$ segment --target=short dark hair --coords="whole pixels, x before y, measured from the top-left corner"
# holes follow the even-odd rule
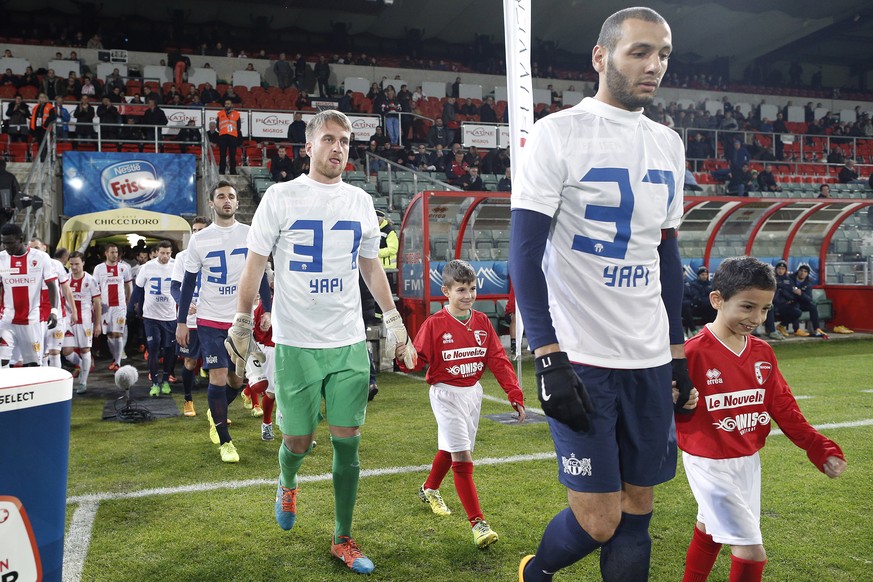
[[[75,251],[70,254],[69,259],[70,261],[74,258],[80,258],[83,262],[84,264],[85,260],[85,256],[82,252],[78,251]]]
[[[456,259],[446,263],[442,272],[442,282],[445,287],[450,287],[455,283],[473,283],[476,279],[475,269],[466,261]]]
[[[113,248],[113,247],[117,249],[118,245],[112,242],[109,242],[104,244],[103,249],[104,254],[108,249]]]
[[[23,241],[24,239],[24,234],[20,226],[14,223],[9,222],[4,225],[0,228],[0,236],[16,236]]]
[[[617,45],[618,41],[621,37],[621,28],[624,21],[630,19],[634,19],[667,25],[666,21],[660,14],[648,7],[631,7],[616,12],[607,18],[604,22],[597,40],[597,45],[606,49],[607,53],[611,54]]]
[[[211,202],[214,198],[216,192],[219,188],[228,187],[232,187],[236,193],[237,192],[236,188],[232,182],[225,180],[220,180],[211,187],[209,193],[209,199]]]
[[[776,283],[773,268],[769,265],[749,256],[727,258],[721,262],[712,279],[712,290],[719,292],[723,300],[727,300],[741,291],[748,289],[758,289],[768,291],[775,291]]]
[[[192,225],[195,224],[203,224],[208,226],[211,222],[210,219],[205,216],[199,215],[195,216],[192,220]]]
[[[157,244],[155,248],[157,249],[164,248],[170,248],[172,251],[172,243],[168,240],[162,240]]]

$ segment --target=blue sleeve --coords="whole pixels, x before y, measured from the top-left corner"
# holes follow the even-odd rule
[[[512,209],[509,269],[518,307],[523,319],[529,345],[532,351],[542,346],[558,342],[549,309],[547,281],[541,266],[550,229],[552,218],[542,213],[523,209]]]
[[[141,314],[143,309],[144,295],[144,289],[142,286],[134,285],[131,295],[131,299],[129,303],[132,310],[135,304],[139,304],[139,307],[136,311],[137,314]]]
[[[658,248],[660,260],[660,279],[662,300],[665,306],[669,323],[670,345],[682,345],[685,341],[681,315],[684,287],[683,283],[684,273],[681,261],[678,242],[674,229],[664,229],[662,233],[662,241]]]
[[[171,284],[170,293],[176,303],[178,304],[180,300],[181,294],[181,281],[172,281]]]
[[[188,313],[194,293],[197,277],[197,273],[191,273],[186,271],[181,286],[180,297],[178,301],[178,309],[177,322],[183,324],[187,322]]]
[[[265,312],[272,312],[272,295],[267,275],[265,272],[260,283],[259,293],[261,301]]]

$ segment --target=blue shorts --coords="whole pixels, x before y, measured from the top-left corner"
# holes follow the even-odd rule
[[[200,358],[200,346],[198,328],[189,328],[188,347],[182,347],[181,345],[177,345],[177,353],[185,358],[196,359]]]
[[[671,387],[672,375],[671,363],[655,368],[632,370],[609,369],[575,364],[574,369],[585,385],[593,404],[591,417],[592,429],[587,433],[575,432],[562,423],[548,419],[557,457],[559,481],[569,489],[580,492],[601,493],[620,491],[623,482],[642,487],[654,486],[672,479],[675,475],[677,460],[677,450]]]
[[[176,321],[163,321],[144,317],[143,322],[147,346],[150,352],[154,352],[174,346],[175,341]]]
[[[198,331],[200,347],[200,355],[202,359],[202,368],[207,370],[212,369],[230,368],[230,361],[226,349],[224,345],[224,341],[227,337],[227,330],[212,327],[202,326],[198,326]]]

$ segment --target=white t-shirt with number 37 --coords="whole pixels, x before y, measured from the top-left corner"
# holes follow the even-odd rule
[[[292,181],[275,184],[267,190],[254,215],[248,241],[250,250],[264,256],[273,253],[275,277],[272,319],[274,343],[309,348],[329,348],[347,346],[366,339],[361,310],[359,283],[358,257],[378,258],[380,233],[371,196],[359,188],[345,183],[321,184],[304,175]]]

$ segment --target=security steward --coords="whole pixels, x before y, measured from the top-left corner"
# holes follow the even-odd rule
[[[218,112],[217,119],[218,123],[219,168],[219,174],[224,174],[227,167],[227,156],[229,155],[230,174],[236,174],[236,155],[237,141],[241,133],[241,117],[238,111],[233,108],[233,102],[229,99],[224,99],[224,109]]]
[[[36,144],[41,144],[47,130],[56,119],[56,113],[52,104],[45,93],[38,94],[38,104],[33,108],[30,123],[30,130]],[[40,159],[44,162],[47,150],[43,149]]]

